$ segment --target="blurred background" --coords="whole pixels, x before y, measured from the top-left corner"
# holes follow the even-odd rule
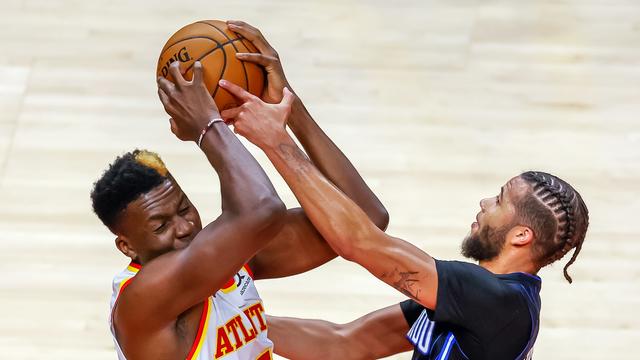
[[[524,170],[537,169],[557,174],[578,188],[590,208],[591,226],[582,252],[572,270],[574,285],[567,284],[562,276],[563,261],[542,271],[542,326],[534,354],[536,359],[632,359],[640,334],[640,231],[637,225],[640,203],[640,3],[633,0],[409,0],[391,1],[369,0],[130,1],[120,0],[2,0],[0,19],[0,201],[0,359],[116,359],[107,323],[112,277],[128,263],[115,247],[114,238],[92,213],[88,196],[93,183],[116,156],[138,147],[158,151],[206,221],[214,219],[220,208],[217,178],[195,145],[174,139],[156,93],[155,72],[157,57],[167,38],[182,25],[203,19],[242,19],[260,28],[281,56],[289,80],[316,119],[354,163],[391,213],[389,233],[409,240],[438,259],[459,259],[459,245],[479,209],[479,199],[496,195],[505,181]],[[346,322],[404,298],[356,265],[339,259],[303,275],[258,283],[268,313]],[[287,205],[296,206],[296,200],[259,150],[249,147],[267,170]],[[408,352],[392,359],[411,359]]]

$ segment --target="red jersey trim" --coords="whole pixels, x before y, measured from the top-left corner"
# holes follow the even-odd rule
[[[186,358],[187,360],[191,360],[196,353],[199,347],[205,327],[206,322],[209,309],[209,298],[204,303],[203,309],[200,320],[197,333],[193,344],[191,349]]]

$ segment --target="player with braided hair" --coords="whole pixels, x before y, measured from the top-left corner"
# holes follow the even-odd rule
[[[567,281],[572,282],[566,270],[575,260],[582,246],[588,225],[588,210],[577,190],[558,177],[542,172],[526,172],[511,179],[503,186],[497,196],[480,200],[480,209],[462,246],[462,255],[478,261],[478,265],[466,262],[437,260],[410,243],[386,234],[375,226],[361,209],[327,180],[298,147],[286,131],[286,110],[263,102],[234,84],[223,84],[224,88],[244,102],[239,108],[223,111],[222,116],[235,124],[235,130],[264,151],[290,187],[316,228],[339,255],[364,267],[375,276],[411,298],[401,303],[376,311],[348,324],[340,325],[318,320],[269,317],[270,335],[278,354],[294,359],[372,359],[414,349],[413,359],[446,360],[470,359],[477,360],[522,360],[531,358],[539,327],[541,279],[536,275],[541,268],[561,258],[572,248],[577,249],[564,270]]]
[[[544,205],[556,217],[557,227],[554,236],[548,236],[547,238],[539,237],[536,245],[541,267],[548,265],[564,257],[571,249],[575,248],[573,255],[564,268],[564,275],[568,282],[573,282],[568,273],[568,267],[574,263],[582,247],[588,225],[588,211],[579,193],[574,190],[568,183],[548,173],[529,171],[520,175],[522,179],[529,183],[533,189],[530,195]],[[523,220],[536,225],[536,219],[531,217]],[[525,207],[519,213],[524,215],[528,214]],[[538,234],[543,234],[545,229],[539,228]]]

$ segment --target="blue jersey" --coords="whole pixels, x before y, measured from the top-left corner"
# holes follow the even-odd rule
[[[516,273],[496,275],[477,265],[463,262],[436,260],[439,284],[436,310],[430,310],[411,300],[401,303],[401,308],[411,328],[407,334],[408,340],[414,345],[415,349],[412,360],[528,360],[532,358],[533,347],[538,333],[541,302],[539,294],[541,287],[540,277],[524,273]]]

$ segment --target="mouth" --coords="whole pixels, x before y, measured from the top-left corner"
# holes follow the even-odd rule
[[[176,243],[175,249],[181,249],[185,248],[191,243],[195,236],[184,239],[179,239]]]
[[[479,212],[476,216],[476,221],[471,224],[471,229],[473,230],[477,230],[475,229],[479,228],[479,218],[480,214]]]

